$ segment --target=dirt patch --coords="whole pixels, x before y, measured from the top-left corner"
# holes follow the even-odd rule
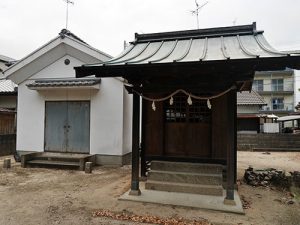
[[[300,224],[300,208],[298,203],[290,205],[277,201],[286,197],[286,193],[269,187],[252,187],[242,183],[239,186],[239,192],[248,203],[250,208],[245,209],[246,215],[241,215],[188,208],[135,202],[119,201],[118,197],[130,188],[130,167],[113,168],[99,167],[95,168],[92,174],[86,174],[82,171],[33,168],[22,168],[12,160],[12,168],[7,170],[2,168],[4,156],[0,160],[0,224],[10,225],[31,224],[47,225],[58,224],[68,225],[101,224],[144,224],[130,221],[120,221],[115,219],[103,217],[94,217],[93,213],[102,208],[114,212],[120,212],[125,211],[137,215],[143,215],[156,216],[160,218],[181,218],[192,221],[200,221],[207,220],[214,224],[268,224],[277,225],[282,224],[293,225]],[[238,175],[241,180],[245,170],[250,165],[259,168],[275,168],[289,171],[300,170],[300,153],[272,153],[268,155],[255,152],[238,152]]]

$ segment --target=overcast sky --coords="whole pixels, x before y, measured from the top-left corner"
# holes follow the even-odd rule
[[[73,0],[76,4],[69,6],[69,22],[68,29],[94,47],[114,56],[120,53],[123,48],[123,40],[132,41],[135,33],[148,33],[179,30],[196,29],[196,17],[191,15],[189,11],[195,8],[195,0]],[[200,28],[224,26],[232,26],[235,20],[236,25],[250,24],[256,20],[259,31],[264,29],[266,37],[273,46],[278,49],[300,49],[300,0],[207,0],[210,2],[200,11],[199,18]],[[61,29],[65,27],[66,3],[62,0],[0,0],[0,54],[8,56],[16,59],[20,59],[58,35]],[[206,0],[198,0],[199,4],[203,4]]]

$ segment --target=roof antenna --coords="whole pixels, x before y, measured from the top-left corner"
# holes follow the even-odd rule
[[[74,2],[70,0],[62,0],[65,1],[67,5],[66,6],[66,28],[64,29],[67,29],[68,25],[68,12],[69,4],[75,5],[74,4]]]
[[[197,23],[197,29],[199,29],[199,18],[198,14],[199,16],[199,12],[207,3],[208,5],[208,1],[207,1],[201,5],[198,4],[197,0],[195,0],[196,8],[195,10],[191,10],[189,11],[193,14],[191,15],[196,15]]]
[[[126,40],[125,39],[123,43],[124,50],[129,46],[129,42],[128,44]]]
[[[237,18],[236,18],[232,21],[233,25],[234,26],[235,26],[237,21]]]

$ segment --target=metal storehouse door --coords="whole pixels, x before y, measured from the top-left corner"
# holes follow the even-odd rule
[[[45,151],[62,152],[85,153],[89,153],[90,137],[90,103],[87,101],[66,101],[54,102],[46,102],[45,113]]]
[[[89,153],[90,133],[90,106],[89,102],[85,102],[81,101],[82,102],[68,102],[68,112],[67,119],[68,117],[67,138],[67,152]]]

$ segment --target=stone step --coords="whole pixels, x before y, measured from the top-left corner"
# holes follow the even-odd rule
[[[151,181],[161,181],[170,182],[185,183],[194,184],[213,185],[221,185],[222,183],[222,174],[213,174],[197,173],[181,172],[165,171],[153,170],[151,169],[148,174],[148,180]]]
[[[172,192],[188,193],[205,195],[222,196],[223,194],[223,189],[221,185],[210,185],[190,184],[185,183],[169,182],[163,182],[150,180],[146,182],[145,187],[146,189],[151,190],[165,191]]]
[[[80,165],[80,163],[78,162],[62,161],[47,160],[43,160],[36,159],[28,161],[27,160],[27,165],[39,165],[39,166],[43,165],[52,166],[50,165],[55,166],[62,166],[75,167],[79,167]]]
[[[49,158],[59,160],[69,160],[78,161],[78,160],[92,157],[94,155],[85,154],[67,153],[63,153],[45,152],[41,152],[43,153],[35,154],[34,157],[37,158],[41,159],[44,158]]]
[[[34,159],[39,160],[57,161],[73,162],[78,162],[81,160],[78,158],[66,157],[46,156],[37,156],[35,157],[34,158]]]
[[[152,161],[151,164],[151,170],[171,171],[176,172],[187,172],[196,173],[215,174],[222,173],[223,167],[222,165],[216,164],[206,164],[181,162],[158,161],[157,161]]]
[[[26,167],[28,165],[34,165],[38,166],[38,165],[42,166],[42,165],[46,166],[46,165],[50,166],[69,167],[78,167],[80,171],[85,169],[85,163],[90,160],[93,164],[95,161],[95,157],[94,155],[84,154],[64,153],[42,152],[33,152],[35,153],[30,153],[22,155],[21,158],[21,163],[22,167]]]

